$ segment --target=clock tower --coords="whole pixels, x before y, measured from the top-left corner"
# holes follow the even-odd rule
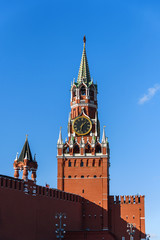
[[[57,178],[58,182],[58,189],[67,192],[73,193],[81,196],[86,199],[88,204],[90,203],[99,207],[100,214],[101,218],[97,227],[100,229],[108,230],[108,210],[109,188],[109,144],[105,135],[105,128],[103,128],[102,140],[100,142],[100,125],[98,117],[97,92],[97,84],[95,84],[91,78],[86,53],[86,39],[84,35],[84,40],[83,51],[79,71],[77,81],[73,81],[71,85],[71,112],[69,113],[68,126],[68,137],[63,143],[61,130],[60,128],[59,138],[57,144],[57,148],[58,174]]]

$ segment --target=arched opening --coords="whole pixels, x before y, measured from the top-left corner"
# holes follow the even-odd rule
[[[90,144],[86,144],[85,149],[85,153],[91,153],[91,148]]]
[[[76,96],[76,87],[75,89],[74,87],[72,92],[73,98]]]
[[[63,149],[63,153],[66,154],[67,154],[71,151],[70,150],[68,145],[65,145]]]
[[[84,178],[84,175],[81,175],[81,178]]]
[[[86,88],[83,86],[82,85],[80,92],[81,95],[84,96],[86,95]]]
[[[68,167],[71,167],[71,161],[69,159],[68,163]]]
[[[90,94],[89,92],[90,96],[90,99],[93,100],[94,100],[94,89],[92,85],[90,88]]]
[[[95,152],[97,153],[101,153],[101,148],[100,144],[97,144],[95,148]]]
[[[73,153],[79,153],[80,151],[79,146],[77,144],[74,146]]]

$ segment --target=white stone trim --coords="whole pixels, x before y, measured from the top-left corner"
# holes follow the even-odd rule
[[[96,108],[97,110],[97,105],[89,103],[80,103],[76,104],[78,103],[74,104],[73,102],[73,106],[72,104],[71,109],[79,106],[82,107],[87,107],[85,106]]]
[[[100,157],[103,158],[108,158],[108,154],[104,155],[90,155],[92,156],[80,155],[79,156],[75,155],[77,156],[73,155],[75,156],[68,154],[63,154],[61,155],[57,155],[57,158],[67,158],[72,159],[79,158],[77,159],[81,158],[85,159],[84,158],[88,159],[89,157],[94,158]]]

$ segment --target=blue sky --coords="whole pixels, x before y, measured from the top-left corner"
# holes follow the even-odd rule
[[[25,134],[29,134],[29,141],[32,152],[37,154],[38,168],[38,185],[48,183],[52,187],[56,187],[57,166],[56,161],[56,145],[60,126],[62,126],[63,139],[67,136],[67,122],[70,109],[70,85],[73,78],[77,78],[83,46],[83,35],[85,34],[87,39],[86,46],[88,59],[91,75],[98,86],[98,92],[99,116],[101,124],[101,131],[106,124],[106,133],[110,142],[111,154],[111,166],[110,170],[111,180],[111,194],[118,195],[126,195],[141,194],[146,196],[145,202],[146,214],[146,232],[151,234],[151,239],[160,239],[159,222],[160,210],[159,206],[160,192],[159,188],[160,182],[160,148],[159,144],[160,128],[160,44],[160,1],[151,0],[139,0],[129,1],[125,0],[73,1],[56,0],[12,1],[0,1],[0,108],[1,112],[0,125],[0,150],[1,174],[13,176],[13,163],[17,151],[21,152],[25,139]]]

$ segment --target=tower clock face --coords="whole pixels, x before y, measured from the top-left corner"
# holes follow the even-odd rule
[[[91,130],[92,128],[92,124],[90,120],[91,119],[86,118],[88,117],[81,116],[83,117],[79,117],[74,120],[73,125],[73,130],[74,130],[76,134],[80,135],[84,135],[88,134]]]

